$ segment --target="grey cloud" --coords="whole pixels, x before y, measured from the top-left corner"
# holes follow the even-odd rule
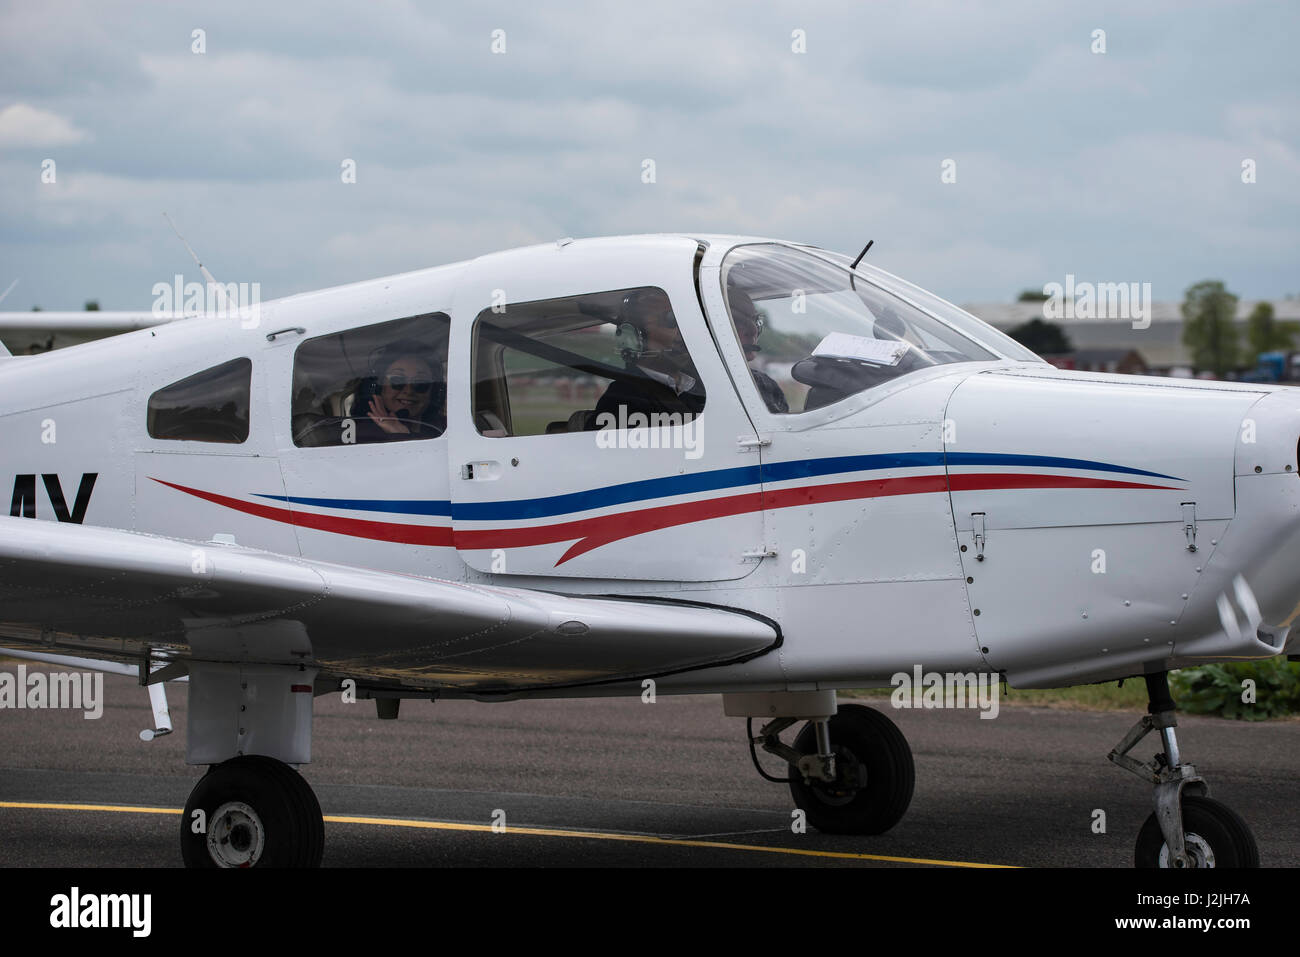
[[[319,4],[310,11],[238,0],[227,4],[115,6],[78,2],[6,7],[0,15],[0,109],[18,101],[63,117],[94,138],[55,148],[61,182],[47,189],[38,181],[39,150],[0,152],[0,260],[22,277],[21,293],[51,309],[94,297],[121,308],[146,306],[150,284],[193,266],[160,219],[167,207],[219,276],[261,282],[268,297],[403,270],[554,236],[693,229],[783,235],[853,252],[874,235],[873,258],[955,300],[999,299],[1065,271],[1147,279],[1173,291],[1210,274],[1257,296],[1295,288],[1298,68],[1288,46],[1300,13],[1274,6],[1101,5],[1060,11],[1027,1],[986,8],[958,3],[689,4],[474,4],[443,9],[396,2]],[[1245,187],[1235,173],[1244,155],[1259,160],[1259,183]],[[358,162],[358,184],[341,185],[338,165],[347,156]],[[1092,28],[1107,29],[1107,55],[1087,52]],[[807,29],[809,54],[790,53],[790,30]],[[957,159],[958,184],[940,184],[939,162]],[[207,29],[208,53],[190,54],[190,30]],[[508,54],[489,53],[490,32],[506,29]],[[640,183],[640,162],[656,160],[658,183]]]

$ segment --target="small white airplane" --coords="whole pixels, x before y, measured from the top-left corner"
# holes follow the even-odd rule
[[[1253,835],[1180,755],[1166,673],[1181,666],[1297,653],[1300,540],[1300,402],[1289,388],[1062,372],[952,304],[876,268],[806,245],[750,237],[658,235],[561,241],[269,302],[235,316],[180,320],[38,356],[0,358],[0,482],[12,487],[10,517],[0,519],[0,637],[26,658],[131,671],[147,686],[188,678],[187,763],[211,767],[191,794],[181,826],[182,857],[189,866],[318,865],[324,844],[320,805],[294,766],[309,763],[313,696],[350,690],[395,719],[402,699],[722,693],[726,714],[765,721],[748,741],[787,762],[792,799],[823,832],[880,834],[904,816],[913,790],[913,756],[884,712],[836,701],[836,689],[889,685],[914,672],[1046,688],[1142,676],[1151,707],[1109,757],[1153,784],[1155,810],[1137,838],[1138,866],[1250,866],[1259,863]],[[1146,764],[1128,753],[1153,730],[1161,751]],[[159,733],[170,729],[164,696],[153,694]],[[40,330],[40,312],[10,320]],[[779,735],[806,720],[792,745]]]

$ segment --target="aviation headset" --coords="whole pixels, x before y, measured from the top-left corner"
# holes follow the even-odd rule
[[[622,301],[615,333],[615,344],[626,362],[644,355],[648,340],[644,328],[630,319],[640,314],[643,297],[642,291],[636,290],[625,295]]]
[[[664,354],[680,351],[671,349],[654,352],[648,351],[648,341],[644,323],[644,310],[647,299],[653,295],[666,296],[660,289],[636,289],[624,296],[619,313],[619,318],[615,332],[615,343],[625,362],[648,356]]]

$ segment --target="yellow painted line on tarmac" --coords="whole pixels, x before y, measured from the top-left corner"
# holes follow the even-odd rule
[[[735,843],[600,832],[510,826],[500,833],[607,840],[660,845],[739,850],[839,859],[862,860],[977,868],[1000,868],[1006,865],[914,858],[741,844]],[[349,823],[469,831],[492,832],[492,825],[444,823],[381,818],[328,816],[324,820],[336,823]]]
[[[56,803],[11,802],[0,802],[0,808],[51,810],[65,810],[160,814],[179,814],[183,813],[182,809],[155,808],[133,806],[99,805]]]
[[[1005,868],[1013,866],[982,863],[780,847],[641,835],[545,828],[511,826],[497,833],[613,841],[669,846],[706,848],[757,852],[843,860],[858,860],[968,868]],[[369,817],[326,815],[323,820],[330,823],[351,824],[484,833],[493,832],[493,825]],[[152,808],[129,806],[24,802],[0,802],[0,808],[90,811],[180,815],[183,809]]]

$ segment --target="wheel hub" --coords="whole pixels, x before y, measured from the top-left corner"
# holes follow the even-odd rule
[[[1212,868],[1216,866],[1214,853],[1207,841],[1198,834],[1191,832],[1186,832],[1184,838],[1184,843],[1186,854],[1192,868]],[[1159,858],[1159,867],[1166,868],[1178,865],[1171,865],[1168,844],[1162,846]]]
[[[265,832],[261,819],[253,808],[242,802],[233,801],[221,805],[210,818],[207,836],[207,849],[214,862],[220,867],[231,868],[245,868],[254,866],[260,859],[265,846]]]
[[[833,746],[833,752],[836,757],[836,779],[833,784],[814,780],[809,782],[813,791],[823,803],[832,806],[842,806],[851,803],[867,782],[865,766],[850,752],[840,746]]]

